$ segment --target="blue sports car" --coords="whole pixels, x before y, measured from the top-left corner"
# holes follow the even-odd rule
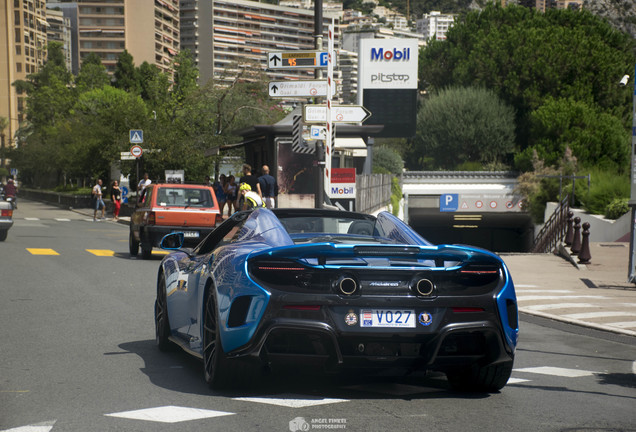
[[[260,209],[238,212],[221,224],[194,248],[183,248],[183,233],[168,234],[162,241],[162,248],[174,250],[162,260],[158,273],[155,309],[156,338],[159,349],[166,350],[176,345],[203,360],[205,380],[214,388],[247,385],[265,369],[292,364],[323,368],[325,372],[352,369],[366,371],[391,368],[407,371],[432,370],[444,372],[454,389],[491,392],[503,388],[511,375],[518,336],[518,312],[514,286],[504,262],[492,252],[467,246],[430,244],[401,220],[386,212],[374,216],[352,212],[317,209]]]

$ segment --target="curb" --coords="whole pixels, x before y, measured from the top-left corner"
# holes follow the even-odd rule
[[[519,312],[526,314],[561,322],[581,327],[585,327],[592,328],[597,330],[619,334],[623,335],[628,336],[636,337],[636,331],[627,330],[623,329],[615,328],[598,324],[590,323],[568,318],[527,309],[523,308],[519,308]]]

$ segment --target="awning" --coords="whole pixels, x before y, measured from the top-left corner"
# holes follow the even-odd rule
[[[42,25],[44,26],[48,26],[49,25],[47,21],[40,18],[37,18],[36,16],[37,21]]]
[[[362,138],[336,138],[334,145],[334,150],[351,151],[354,157],[367,157],[367,146]]]

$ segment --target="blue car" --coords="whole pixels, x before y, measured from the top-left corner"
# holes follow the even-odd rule
[[[352,212],[317,209],[260,209],[238,212],[221,224],[194,248],[183,248],[183,233],[172,233],[163,238],[162,247],[173,251],[162,260],[158,273],[155,309],[156,340],[160,350],[168,350],[176,345],[203,361],[205,379],[214,389],[249,385],[261,373],[269,368],[303,365],[326,373],[350,370],[374,372],[391,368],[407,372],[433,370],[445,372],[452,389],[491,392],[504,388],[511,374],[518,335],[518,315],[515,291],[508,269],[497,255],[478,248],[454,245],[432,245],[399,219],[386,212],[374,216]]]

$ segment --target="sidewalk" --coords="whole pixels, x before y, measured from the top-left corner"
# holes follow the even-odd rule
[[[632,336],[636,336],[636,285],[628,282],[629,242],[599,242],[590,244],[591,259],[589,264],[578,266],[563,258],[552,254],[500,254],[509,268],[516,288],[520,311],[526,313],[556,320]]]

